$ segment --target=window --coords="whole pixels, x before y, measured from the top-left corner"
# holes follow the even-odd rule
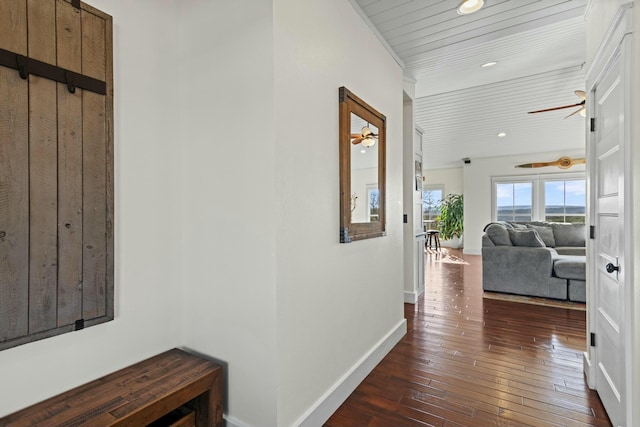
[[[492,178],[493,186],[493,208],[492,219],[500,221],[529,221],[536,220],[540,221],[581,223],[585,223],[586,203],[586,181],[583,173],[572,173],[568,174],[554,174],[544,175]]]
[[[423,219],[426,223],[426,221],[435,221],[440,213],[441,200],[443,199],[444,193],[442,186],[430,186],[424,188],[422,200],[423,204]]]
[[[498,183],[496,186],[496,203],[497,219],[503,221],[532,221],[533,206],[532,202],[533,198],[533,186],[531,182],[512,182],[510,183]]]
[[[584,223],[586,210],[586,183],[583,178],[582,180],[550,180],[544,182],[545,213],[544,220],[551,222]]]

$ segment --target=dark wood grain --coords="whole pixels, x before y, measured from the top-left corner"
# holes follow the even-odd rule
[[[151,423],[185,405],[194,409],[196,413],[191,419],[200,427],[219,427],[223,426],[222,411],[222,367],[210,361],[177,349],[174,349],[113,373],[0,419],[0,425],[10,427],[25,427],[45,425],[53,427],[70,426],[101,426],[106,427],[143,426]]]
[[[481,282],[481,257],[454,253],[469,265],[440,262],[436,255],[428,255],[426,262],[426,292],[415,305],[404,304],[409,333],[393,349],[326,423],[326,427],[349,426],[415,426],[460,427],[512,426],[553,427],[559,426],[582,427],[590,426],[607,427],[611,426],[597,394],[586,386],[582,368],[582,354],[586,347],[586,316],[584,311],[517,303],[483,298]]]

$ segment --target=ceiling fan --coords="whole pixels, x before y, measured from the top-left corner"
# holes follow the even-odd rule
[[[577,90],[573,92],[581,99],[581,102],[573,104],[550,108],[533,111],[528,112],[528,114],[531,114],[545,112],[575,107],[580,107],[575,111],[565,117],[565,119],[579,113],[581,116],[586,117],[586,92],[581,90]]]
[[[374,145],[376,141],[375,139],[379,136],[372,132],[369,127],[366,126],[361,129],[361,134],[351,134],[351,138],[353,138],[351,142],[355,145],[362,143],[366,147],[370,147]]]
[[[586,158],[578,158],[572,159],[568,157],[562,157],[556,161],[548,162],[543,162],[529,163],[517,165],[514,167],[521,168],[534,168],[552,166],[557,166],[562,169],[567,169],[574,165],[579,164],[586,164]]]

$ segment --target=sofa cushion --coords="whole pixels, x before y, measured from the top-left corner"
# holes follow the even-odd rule
[[[508,229],[501,225],[497,224],[490,224],[486,229],[486,234],[491,240],[495,246],[512,246],[512,242],[509,234]]]
[[[557,246],[554,248],[559,255],[577,255],[584,256],[586,253],[586,248],[584,247],[566,246]]]
[[[553,232],[553,228],[549,226],[542,226],[530,224],[527,224],[527,228],[529,228],[537,231],[538,234],[544,243],[548,247],[555,247],[556,244]]]
[[[508,229],[507,231],[513,246],[540,247],[545,247],[544,243],[538,234],[536,230],[532,229]]]
[[[561,278],[579,280],[584,281],[586,276],[586,258],[583,256],[562,256],[554,262],[553,270],[556,276]]]
[[[586,285],[585,281],[579,280],[574,280],[570,279],[568,282],[568,290],[567,288],[568,295],[568,299],[572,301],[579,302],[586,302]]]
[[[586,228],[585,224],[570,224],[552,223],[552,228],[555,240],[555,244],[558,246],[569,246],[584,247],[586,240]]]

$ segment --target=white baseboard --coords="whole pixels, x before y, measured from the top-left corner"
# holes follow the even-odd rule
[[[482,254],[481,249],[465,249],[467,248],[463,249],[463,254],[474,255],[480,255]]]
[[[407,330],[406,319],[402,319],[394,328],[373,347],[341,378],[292,425],[306,427],[316,427],[322,425],[338,408],[364,379],[401,339],[405,335]]]
[[[405,291],[404,292],[404,302],[407,303],[416,304],[418,300],[418,296],[417,292],[411,291],[413,292]]]
[[[595,368],[591,362],[588,351],[583,353],[583,370],[586,378],[587,384],[590,389],[595,389],[595,373],[594,368]]]
[[[250,427],[249,425],[245,424],[238,420],[232,417],[228,416],[224,416],[224,420],[226,421],[226,427]]]

